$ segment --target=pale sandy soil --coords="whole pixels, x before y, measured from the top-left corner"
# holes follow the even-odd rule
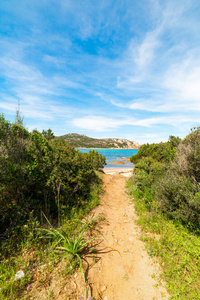
[[[135,222],[137,218],[135,213],[133,204],[128,196],[125,192],[126,177],[116,173],[110,174],[103,174],[104,187],[105,191],[100,200],[100,206],[95,209],[95,213],[96,217],[102,216],[100,224],[102,233],[106,240],[99,236],[94,242],[94,249],[98,252],[91,256],[97,257],[92,259],[90,255],[86,255],[85,259],[84,268],[88,284],[88,299],[93,296],[97,300],[147,300],[170,299],[164,287],[159,284],[154,277],[158,277],[160,270],[159,266],[150,258],[144,248],[144,244],[140,239],[140,228]],[[68,279],[60,277],[58,267],[53,274],[48,286],[48,290],[41,289],[41,291],[32,291],[30,299],[52,299],[85,300],[84,293],[84,284],[79,270]],[[54,298],[49,298],[49,291],[53,291]],[[128,171],[129,177],[132,173],[132,169]]]
[[[113,175],[116,174],[124,175],[122,176],[128,177],[132,176],[133,172],[133,168],[129,168],[123,167],[125,168],[119,168],[121,167],[116,168],[112,167],[114,168],[104,168],[103,171],[105,174]]]
[[[152,277],[157,276],[160,271],[158,266],[151,260],[144,248],[144,243],[139,239],[140,235],[140,228],[134,223],[137,218],[134,211],[134,207],[130,199],[125,193],[125,177],[117,174],[111,175],[104,175],[104,184],[105,192],[101,199],[100,211],[105,217],[106,221],[101,230],[102,233],[106,239],[97,248],[105,253],[99,255],[100,261],[90,269],[88,279],[93,292],[92,295],[97,299],[120,300],[137,300],[168,299],[168,295],[163,286],[155,287],[157,283]]]

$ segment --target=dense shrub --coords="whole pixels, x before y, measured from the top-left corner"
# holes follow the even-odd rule
[[[136,163],[134,173],[136,187],[143,193],[144,200],[150,209],[158,209],[171,218],[177,219],[191,229],[199,231],[200,219],[200,136],[200,128],[194,128],[188,136],[184,140],[180,142],[180,139],[171,136],[169,142],[149,145],[143,145],[138,152],[138,154],[132,157],[131,160]]]
[[[198,228],[200,220],[200,190],[199,188],[190,177],[188,177],[181,175],[176,171],[178,170],[168,170],[166,174],[162,177],[158,177],[156,181],[153,186],[154,192],[154,198],[160,210],[170,217],[176,219],[180,220],[188,226]]]
[[[167,167],[168,166],[164,163],[162,163],[150,157],[145,157],[139,161],[135,166],[134,171],[134,175],[136,182],[137,186],[141,189],[139,190],[145,191],[146,186],[147,187],[150,188],[158,176],[162,176],[165,171],[166,171]]]
[[[85,153],[83,154],[86,159],[87,159],[89,163],[91,163],[95,170],[96,168],[97,170],[102,168],[106,165],[106,161],[105,156],[99,155],[98,151],[93,150],[89,150],[89,153]]]
[[[182,144],[180,148],[178,148],[178,152],[180,159],[179,158],[179,163],[180,165],[180,160],[184,159],[187,165],[185,171],[189,174],[187,175],[191,177],[199,183],[200,181],[200,127],[192,129],[190,134],[184,139]]]
[[[40,219],[43,211],[49,219],[57,219],[61,208],[65,212],[69,211],[73,206],[80,207],[88,200],[91,188],[94,182],[99,180],[94,171],[105,164],[105,157],[93,152],[85,155],[68,145],[63,141],[55,139],[51,131],[40,133],[36,131],[29,133],[23,126],[16,123],[11,124],[2,116],[0,116],[0,217],[0,237],[3,238],[9,235],[10,231],[20,230],[21,225],[25,223],[31,214]]]
[[[141,146],[137,154],[132,156],[130,159],[131,162],[135,164],[141,159],[145,157],[150,157],[158,161],[162,161],[169,162],[174,158],[176,150],[176,148],[179,144],[181,140],[179,137],[170,136],[169,141],[165,143],[163,143],[145,144]]]

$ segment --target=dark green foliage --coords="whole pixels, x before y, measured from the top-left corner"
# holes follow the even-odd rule
[[[66,215],[74,207],[80,207],[84,206],[89,197],[93,184],[99,180],[95,173],[95,169],[97,169],[105,164],[105,158],[97,153],[91,153],[84,155],[61,140],[55,139],[49,139],[54,136],[51,131],[47,131],[47,139],[45,131],[42,134],[36,131],[30,133],[21,125],[15,123],[11,124],[1,115],[0,118],[0,218],[0,235],[1,239],[11,236],[17,238],[19,237],[21,226],[26,223],[31,213],[36,217],[41,220],[42,212],[50,219],[59,222],[60,214]]]
[[[55,137],[51,129],[49,129],[45,131],[45,130],[42,131],[42,135],[48,140],[53,139]]]
[[[191,133],[183,140],[182,147],[179,147],[178,152],[179,150],[179,155],[180,159],[178,161],[179,165],[181,164],[181,160],[185,162],[186,165],[183,168],[187,175],[191,177],[199,183],[200,181],[200,127],[196,128],[191,129]]]
[[[169,135],[169,141],[173,148],[174,146],[175,148],[178,147],[179,143],[180,145],[181,139],[182,138],[176,137],[171,135],[170,137]]]
[[[180,143],[181,139],[177,137],[171,136],[170,135],[169,141],[165,143],[149,144],[145,144],[141,146],[137,154],[132,156],[130,159],[131,162],[135,164],[142,158],[145,157],[150,157],[158,161],[163,161],[168,162],[172,160],[174,158],[175,154],[175,150],[179,143]]]
[[[86,159],[87,159],[88,163],[92,164],[93,168],[97,170],[103,168],[106,164],[106,160],[105,156],[100,155],[98,152],[98,151],[93,150],[89,150],[89,153],[85,153],[83,154]]]
[[[135,183],[138,189],[143,193],[144,201],[149,204],[149,209],[154,210],[158,209],[164,213],[169,217],[180,221],[192,230],[199,231],[200,219],[200,164],[200,128],[194,128],[188,136],[181,142],[179,138],[171,136],[169,142],[142,146],[137,154],[130,159],[136,164],[134,172],[135,174]]]
[[[180,220],[188,226],[193,227],[200,223],[200,190],[199,188],[190,177],[188,177],[181,175],[175,170],[169,169],[165,175],[157,179],[154,185],[154,197],[159,208],[167,215],[172,218]]]
[[[136,165],[134,169],[135,178],[137,183],[137,185],[140,189],[140,190],[144,191],[146,187],[150,188],[157,177],[163,175],[167,168],[167,165],[164,163],[162,163],[150,157],[145,157],[139,161]]]

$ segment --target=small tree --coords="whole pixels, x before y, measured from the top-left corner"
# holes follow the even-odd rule
[[[20,102],[18,99],[18,107],[16,111],[15,122],[17,124],[23,126],[23,119],[24,119],[21,115],[20,106]]]
[[[42,136],[43,136],[48,140],[53,139],[55,137],[54,134],[51,129],[47,129],[49,130],[43,130],[42,132]]]

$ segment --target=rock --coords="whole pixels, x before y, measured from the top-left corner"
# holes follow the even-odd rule
[[[125,162],[116,161],[112,161],[109,163],[122,164],[123,164],[124,166]]]
[[[25,274],[24,273],[21,269],[20,271],[18,271],[15,275],[15,280],[18,280],[24,277]]]
[[[104,286],[101,288],[101,292],[104,292],[106,290],[106,286]]]

